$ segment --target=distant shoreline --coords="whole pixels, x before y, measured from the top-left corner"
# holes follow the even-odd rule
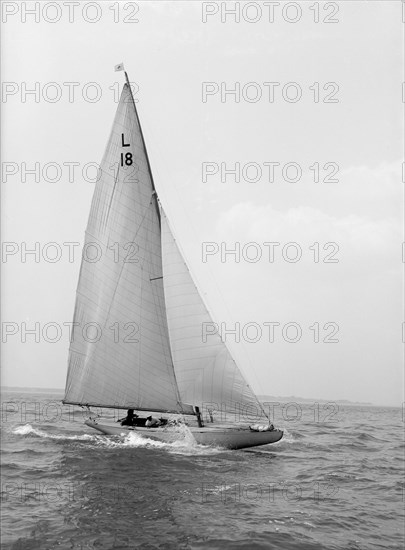
[[[385,405],[376,405],[370,402],[353,402],[349,400],[337,399],[306,398],[294,396],[284,397],[286,396],[279,396],[257,395],[258,399],[262,402],[270,402],[295,403],[307,404],[320,403],[324,404],[329,403],[334,403],[343,405],[364,406],[387,406]],[[396,405],[388,405],[394,407]]]
[[[363,406],[368,406],[372,407],[379,406],[397,407],[401,405],[376,405],[370,402],[353,402],[348,400],[336,399],[305,398],[294,396],[280,396],[258,395],[259,402],[270,402],[274,403],[278,402],[285,403],[302,403],[300,404],[320,403],[324,404],[329,403],[334,403],[342,405]],[[31,393],[64,393],[64,388],[54,388],[32,387],[4,386],[1,389],[2,392],[6,391],[10,392]]]

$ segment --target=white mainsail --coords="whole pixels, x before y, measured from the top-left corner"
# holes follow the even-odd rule
[[[191,412],[191,408],[181,404],[170,349],[162,276],[162,260],[159,210],[141,129],[129,85],[125,83],[101,167],[92,203],[85,240],[84,252],[77,291],[64,402],[69,403],[107,407],[132,408],[143,410]]]
[[[177,380],[181,398],[184,402],[199,406],[203,412],[208,410],[219,411],[222,419],[247,420],[250,415],[256,418],[266,414],[262,407],[218,333],[212,334],[203,339],[203,323],[212,323],[212,319],[197,289],[172,233],[165,213],[161,208],[164,287],[170,339]]]

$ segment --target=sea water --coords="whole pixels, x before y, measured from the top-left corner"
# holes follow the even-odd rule
[[[342,549],[404,549],[404,499],[403,468],[404,462],[403,411],[399,408],[310,404],[296,404],[277,409],[274,419],[276,426],[284,430],[284,438],[276,444],[244,450],[232,451],[196,445],[186,432],[182,440],[170,444],[144,439],[132,433],[126,438],[99,435],[84,423],[81,408],[61,405],[61,394],[9,392],[2,394],[2,548],[15,550],[52,549],[220,549],[228,548],[301,550]]]

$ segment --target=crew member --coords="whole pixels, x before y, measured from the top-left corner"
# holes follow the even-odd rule
[[[139,415],[135,414],[133,409],[128,409],[127,414],[127,416],[121,421],[121,425],[125,425],[132,426],[134,425],[135,420],[138,416]]]
[[[158,427],[160,424],[159,420],[156,419],[151,416],[148,416],[146,419],[145,425],[147,428],[154,427]]]

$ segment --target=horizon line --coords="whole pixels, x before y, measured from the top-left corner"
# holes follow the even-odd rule
[[[404,404],[404,402],[396,405],[390,404],[391,405],[383,404],[376,404],[372,402],[360,401],[354,401],[346,399],[331,399],[317,398],[297,396],[289,395],[291,396],[268,396],[264,394],[260,394],[260,398],[270,397],[274,397],[286,399],[291,398],[299,399],[307,401],[320,402],[341,402],[351,404],[357,404],[377,407],[380,406],[393,407],[397,407],[401,408]],[[11,390],[15,389],[22,390],[24,389],[29,390],[53,390],[57,392],[64,392],[64,388],[51,387],[35,386],[11,386],[1,385],[1,391],[6,390]],[[257,397],[259,398],[259,394]]]

